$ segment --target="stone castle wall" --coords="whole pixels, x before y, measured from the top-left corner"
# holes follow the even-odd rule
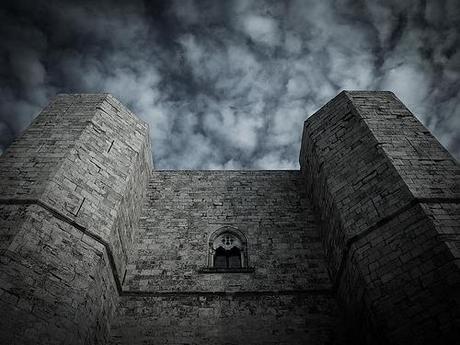
[[[110,320],[118,301],[118,291],[121,287],[119,273],[123,272],[131,246],[133,233],[151,166],[150,145],[147,126],[138,119],[110,95],[60,95],[37,117],[32,125],[0,158],[0,211],[2,221],[0,225],[0,301],[2,308],[0,339],[7,344],[59,344],[106,343]]]
[[[0,342],[7,344],[250,344],[338,344],[352,340],[367,344],[422,344],[454,342],[459,325],[460,251],[459,165],[391,92],[342,92],[305,122],[300,159],[301,171],[153,171],[147,126],[110,95],[60,95],[45,109],[25,132],[0,158]],[[209,236],[222,227],[237,229],[247,237],[249,268],[224,273],[209,269]]]
[[[340,321],[329,277],[327,273],[316,221],[305,191],[305,183],[299,171],[154,171],[149,183],[146,203],[141,218],[140,229],[123,287],[126,297],[122,297],[121,306],[112,330],[114,344],[141,344],[148,340],[155,343],[224,344],[299,344],[303,343],[324,344],[337,337]],[[254,270],[244,273],[203,273],[202,269],[208,265],[208,241],[212,233],[223,226],[231,226],[243,232],[248,240],[249,266]]]
[[[339,301],[346,312],[351,327],[357,328],[356,334],[363,334],[365,342],[403,344],[445,342],[453,342],[458,326],[460,271],[458,267],[458,244],[460,228],[458,164],[391,92],[342,92],[305,122],[300,162],[307,184],[307,189],[321,220],[321,231],[330,272],[336,286]]]

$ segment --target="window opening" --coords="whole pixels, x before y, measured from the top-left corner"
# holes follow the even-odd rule
[[[243,233],[235,228],[226,226],[219,229],[212,234],[209,240],[208,269],[211,270],[221,271],[250,270],[248,267],[247,242]]]

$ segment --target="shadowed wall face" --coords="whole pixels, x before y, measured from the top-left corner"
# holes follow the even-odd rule
[[[4,343],[37,343],[58,344],[103,343],[107,341],[110,318],[118,301],[119,271],[123,270],[131,245],[133,233],[151,167],[148,128],[109,94],[92,95],[60,95],[39,115],[32,125],[8,150],[0,159],[0,186],[2,193],[0,199],[1,225],[0,300],[2,304],[1,338]]]
[[[340,327],[340,323],[325,264],[315,218],[305,192],[305,183],[299,171],[153,171],[149,184],[146,203],[141,218],[140,229],[123,288],[131,296],[122,298],[116,321],[112,328],[113,344],[141,344],[146,340],[161,343],[180,342],[194,344],[260,344],[275,343],[304,344],[324,344],[337,339]],[[216,273],[209,269],[209,242],[215,231],[221,228],[242,232],[247,243],[248,272]]]
[[[339,299],[348,314],[351,325],[370,342],[419,343],[432,343],[438,340],[453,341],[458,317],[458,288],[460,281],[460,272],[456,263],[460,255],[455,245],[459,239],[459,165],[391,92],[342,92],[305,122],[300,161],[309,193],[321,220],[321,233],[331,274],[337,286]]]

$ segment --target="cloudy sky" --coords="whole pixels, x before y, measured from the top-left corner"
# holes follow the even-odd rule
[[[459,0],[394,0],[368,1],[364,0],[234,1],[227,0],[129,1],[15,1],[0,4],[1,61],[0,98],[0,152],[4,151],[56,93],[68,92],[110,92],[150,125],[155,166],[160,169],[297,169],[302,122],[342,89],[392,90],[456,157],[460,157],[460,6]]]

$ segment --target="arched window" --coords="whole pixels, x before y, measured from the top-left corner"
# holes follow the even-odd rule
[[[234,246],[227,250],[220,246],[215,250],[214,257],[214,268],[241,268],[242,261],[241,258],[241,250],[237,247]]]
[[[210,272],[214,271],[221,272],[244,272],[248,271],[252,272],[253,270],[248,268],[247,241],[243,233],[237,229],[229,226],[225,226],[217,230],[211,235],[209,240],[208,263],[208,268],[200,270],[203,272]]]

